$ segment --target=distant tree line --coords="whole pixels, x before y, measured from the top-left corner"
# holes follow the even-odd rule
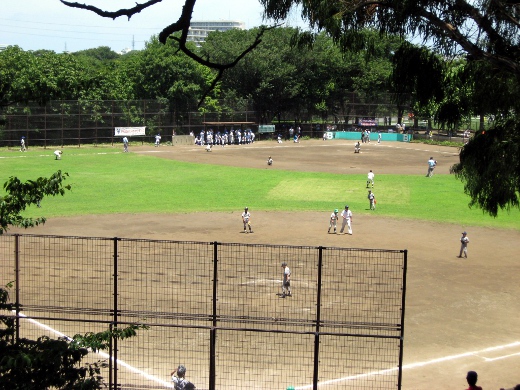
[[[172,119],[182,121],[187,112],[228,112],[233,110],[252,109],[261,122],[269,123],[274,119],[280,120],[283,112],[295,120],[335,116],[347,117],[353,90],[359,100],[367,99],[372,101],[394,90],[391,79],[393,55],[400,45],[400,39],[393,37],[382,40],[372,37],[376,43],[370,51],[342,52],[326,34],[320,34],[312,47],[290,45],[296,29],[278,27],[264,32],[261,45],[247,55],[233,67],[225,71],[213,87],[216,71],[191,60],[180,51],[176,40],[161,44],[157,37],[152,37],[143,50],[120,55],[105,46],[73,53],[57,53],[49,51],[24,51],[15,45],[0,53],[0,113],[9,113],[9,106],[36,102],[42,105],[50,101],[66,101],[75,100],[87,102],[106,100],[158,100],[167,105]],[[223,63],[232,61],[254,41],[260,29],[212,32],[201,48],[191,47],[199,56]],[[368,37],[374,32],[366,31]]]

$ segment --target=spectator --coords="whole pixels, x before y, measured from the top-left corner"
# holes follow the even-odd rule
[[[195,389],[195,386],[185,378],[186,369],[184,365],[179,365],[178,368],[171,372],[171,379],[174,385],[174,389],[177,390],[188,390]]]
[[[478,376],[476,372],[474,371],[469,371],[467,374],[466,378],[468,385],[469,383],[469,388],[466,390],[481,390],[483,389],[479,386],[476,386],[477,380],[478,380]]]

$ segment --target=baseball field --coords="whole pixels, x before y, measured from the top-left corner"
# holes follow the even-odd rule
[[[520,332],[517,324],[520,313],[519,288],[520,211],[501,212],[496,219],[468,206],[469,198],[463,194],[463,185],[449,174],[449,167],[458,161],[457,148],[403,143],[363,144],[360,154],[354,154],[354,141],[304,140],[300,143],[263,141],[248,145],[216,147],[210,153],[198,146],[130,146],[130,154],[122,153],[122,146],[97,148],[65,148],[61,161],[55,161],[51,150],[0,151],[0,182],[13,175],[26,179],[49,175],[58,169],[71,174],[66,183],[74,188],[63,197],[43,200],[41,209],[30,209],[28,215],[44,215],[49,218],[45,225],[26,231],[13,229],[9,232],[61,235],[138,238],[164,240],[293,245],[378,249],[408,249],[408,259],[404,350],[403,389],[464,388],[466,371],[474,370],[479,373],[479,383],[485,390],[511,387],[520,382]],[[334,208],[341,210],[348,204],[353,213],[353,235],[327,234],[329,217]],[[365,176],[371,168],[375,174],[376,211],[369,211]],[[245,206],[249,207],[254,234],[243,234],[240,214]],[[461,232],[467,230],[470,241],[467,260],[458,258]],[[426,179],[427,161],[431,155],[438,161],[434,176]],[[269,155],[274,159],[272,167],[265,164]]]

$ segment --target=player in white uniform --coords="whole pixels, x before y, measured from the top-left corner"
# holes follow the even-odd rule
[[[25,152],[26,151],[25,140],[25,136],[22,136],[21,139],[21,146],[20,150],[21,152]]]
[[[331,215],[329,224],[328,233],[330,233],[331,228],[334,227],[334,233],[336,233],[337,227],[337,222],[339,217],[338,214],[339,210],[337,209],[335,209]]]
[[[291,276],[291,272],[289,267],[288,267],[286,262],[284,262],[280,265],[283,269],[282,293],[279,297],[284,298],[287,296],[291,297],[292,296],[290,284]]]
[[[361,147],[359,140],[355,145],[355,153],[360,153],[360,145]]]
[[[58,150],[57,149],[54,153],[55,157],[55,160],[61,160],[62,151]]]
[[[464,257],[467,258],[467,247],[469,242],[469,238],[467,237],[467,233],[465,230],[462,234],[462,237],[460,238],[461,244],[460,253],[458,257],[461,258],[464,253]]]
[[[129,142],[127,137],[126,136],[122,138],[124,139],[122,139],[124,148],[124,152],[128,152],[128,144]]]
[[[343,233],[346,225],[347,226],[348,224],[348,234],[352,235],[352,229],[351,225],[352,219],[352,213],[349,209],[349,205],[346,205],[344,210],[342,211],[341,216],[343,219],[342,223],[342,227],[339,233]]]
[[[272,165],[273,164],[273,160],[272,160],[271,156],[269,156],[267,162],[268,165]]]
[[[253,233],[251,225],[251,220],[250,222],[251,216],[248,210],[248,207],[245,207],[244,211],[242,214],[242,218],[244,229],[244,233],[248,233],[247,228],[249,228],[249,233]]]
[[[370,190],[368,191],[368,195],[367,197],[369,201],[369,204],[370,210],[375,210],[376,206],[375,198],[375,194]]]
[[[155,147],[158,147],[160,145],[161,135],[159,134],[158,133],[155,137]]]
[[[370,184],[374,189],[374,178],[375,176],[371,169],[367,175],[367,179],[366,188],[369,188]]]

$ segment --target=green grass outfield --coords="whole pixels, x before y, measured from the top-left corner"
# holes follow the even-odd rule
[[[47,218],[91,214],[132,213],[192,213],[241,211],[246,204],[252,212],[260,210],[307,211],[322,211],[327,215],[335,208],[342,209],[347,203],[355,215],[370,213],[390,217],[436,221],[468,226],[486,226],[520,230],[520,211],[500,212],[497,218],[490,217],[478,209],[468,208],[469,198],[463,192],[463,184],[450,175],[436,175],[427,181],[423,175],[378,175],[374,191],[377,199],[377,209],[374,213],[368,210],[366,175],[352,175],[300,172],[232,167],[187,163],[159,158],[152,155],[124,154],[112,148],[98,148],[65,149],[62,161],[55,161],[52,151],[35,150],[24,153],[0,150],[0,181],[2,185],[12,175],[24,180],[50,175],[59,169],[70,174],[65,184],[71,184],[74,189],[63,197],[43,199],[41,210],[33,207],[26,212],[27,216],[46,216]]]

